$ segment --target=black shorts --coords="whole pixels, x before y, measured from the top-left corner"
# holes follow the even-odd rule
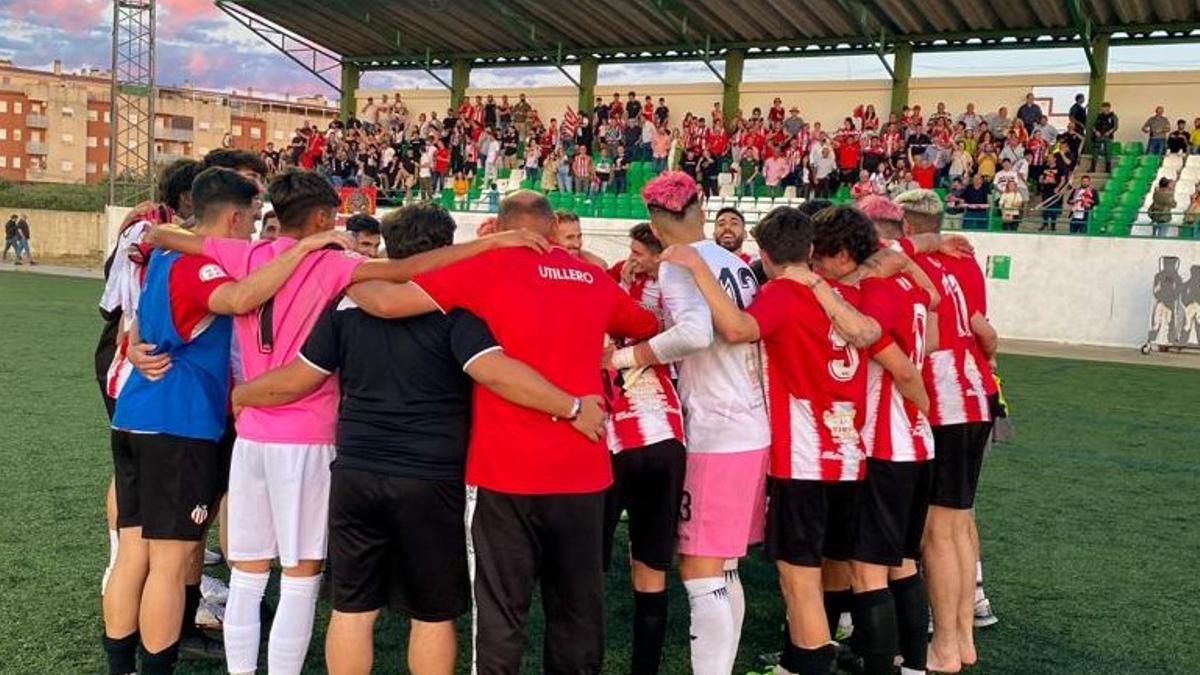
[[[218,442],[219,466],[218,489],[218,498],[223,497],[228,493],[229,480],[233,448],[237,438],[234,423],[233,417],[229,416],[224,434]]]
[[[854,540],[853,534],[859,482],[828,482],[813,480],[795,480],[770,478],[768,484],[768,501],[764,555],[766,559],[807,567],[820,567],[823,559],[846,561],[852,557]]]
[[[162,434],[141,434],[113,431],[112,445],[119,528],[141,527],[143,539],[198,541],[203,539],[211,517],[216,515],[222,464],[217,442]]]
[[[330,497],[328,562],[332,607],[339,612],[367,612],[387,606],[420,622],[451,621],[468,610],[469,593],[464,515],[465,487],[461,481],[422,480],[336,466],[332,471]]]
[[[972,508],[978,484],[984,451],[990,436],[992,422],[972,422],[968,423],[936,427],[932,429],[935,447],[935,457],[933,461],[933,477],[930,503],[935,506],[963,510]]]
[[[929,504],[932,474],[931,462],[897,462],[868,459],[866,480],[860,486],[852,560],[886,566],[897,566],[905,559],[918,559]]]
[[[680,504],[682,499],[687,460],[685,448],[678,440],[670,439],[652,445],[615,454],[612,459],[614,482],[606,494],[604,557],[607,566],[611,561],[614,532],[623,510],[628,511],[630,552],[633,559],[657,570],[664,571],[670,569],[675,555]]]

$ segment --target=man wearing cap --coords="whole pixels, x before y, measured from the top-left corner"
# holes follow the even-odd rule
[[[789,112],[789,116],[783,120],[782,124],[784,132],[790,137],[795,137],[803,127],[804,121],[799,115],[800,111],[797,106],[792,106]]]

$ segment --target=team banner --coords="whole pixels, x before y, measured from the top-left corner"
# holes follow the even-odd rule
[[[339,189],[340,203],[339,214],[351,215],[361,213],[375,215],[378,193],[374,186],[368,187],[343,187]]]

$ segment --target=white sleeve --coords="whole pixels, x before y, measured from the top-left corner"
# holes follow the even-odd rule
[[[140,292],[139,275],[137,267],[129,258],[129,248],[140,242],[152,225],[149,221],[138,221],[127,228],[118,237],[112,264],[99,304],[104,311],[111,312],[119,307],[128,314],[136,310]]]
[[[672,263],[660,264],[659,281],[664,307],[672,325],[649,340],[650,348],[660,362],[667,363],[676,361],[712,345],[714,340],[714,329],[710,310],[689,272]]]

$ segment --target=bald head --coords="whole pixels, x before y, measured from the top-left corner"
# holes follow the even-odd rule
[[[556,223],[555,214],[547,198],[540,193],[528,190],[519,190],[504,198],[500,203],[497,217],[501,230],[524,230],[546,237],[552,236]]]

